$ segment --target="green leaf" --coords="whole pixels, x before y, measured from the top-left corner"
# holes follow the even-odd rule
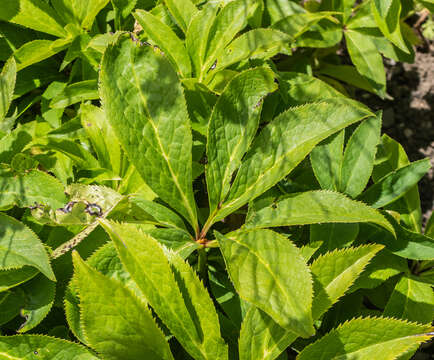
[[[26,145],[30,143],[34,135],[35,126],[35,122],[31,122],[22,125],[18,123],[17,127],[10,132],[3,136],[0,140],[0,163],[11,163],[14,157],[22,152]],[[0,172],[4,172],[6,170],[0,170]]]
[[[36,268],[29,266],[24,266],[16,269],[0,270],[0,292],[2,292],[19,285],[31,279],[36,276],[40,272]]]
[[[339,130],[370,115],[367,109],[350,100],[336,98],[289,109],[281,114],[265,127],[255,139],[238,172],[230,191],[228,198],[222,206],[215,221],[220,220],[243,205],[261,194],[281,180],[297,166],[310,152],[318,143]]]
[[[343,156],[343,148],[345,135],[345,131],[343,130],[326,139],[315,147],[310,154],[310,158],[313,170],[316,178],[320,184],[322,189],[338,191],[340,186],[341,178],[341,172]]]
[[[434,318],[434,294],[431,285],[421,281],[416,277],[409,275],[404,275],[396,285],[388,302],[384,310],[384,316],[392,317],[422,323],[431,322]]]
[[[386,77],[382,58],[372,40],[367,36],[359,32],[352,30],[348,30],[344,32],[348,51],[352,61],[361,75],[365,76],[378,95],[383,98],[386,96]]]
[[[121,163],[123,159],[122,152],[120,145],[116,138],[115,134],[110,126],[102,109],[88,104],[82,104],[80,107],[80,117],[82,126],[91,141],[98,158],[98,161],[101,165],[104,168],[113,170],[115,174],[121,174]]]
[[[39,146],[43,149],[49,151],[56,151],[62,154],[67,156],[69,158],[82,169],[92,169],[99,168],[99,164],[97,160],[86,148],[74,141],[64,138],[58,138],[54,136],[49,136],[35,141],[34,144]]]
[[[378,27],[379,27],[384,36],[400,49],[406,53],[410,53],[406,44],[402,36],[401,29],[400,21],[401,9],[401,0],[375,0],[371,2],[371,10],[373,14]]]
[[[127,224],[119,224],[111,222],[103,221],[102,224],[114,242],[122,262],[144,294],[150,304],[159,317],[190,355],[198,359],[227,359],[227,354],[224,350],[225,346],[219,338],[218,322],[212,321],[215,317],[213,312],[197,309],[197,305],[189,300],[192,297],[201,297],[200,302],[209,302],[197,293],[202,285],[197,284],[197,279],[191,285],[185,283],[186,279],[194,277],[190,269],[184,274],[178,270],[173,270],[171,265],[160,244],[152,237]],[[207,317],[202,316],[207,311]],[[185,269],[186,265],[179,265]],[[200,292],[204,296],[202,288]]]
[[[17,68],[16,63],[12,56],[5,64],[0,75],[0,124],[3,122],[8,112],[10,105],[11,104],[15,86]]]
[[[360,202],[349,199],[345,195],[328,191],[311,191],[307,192],[299,193],[289,195],[278,200],[270,206],[256,209],[254,202],[251,206],[248,219],[247,218],[245,228],[259,228],[283,226],[303,225],[321,223],[372,223],[380,226],[387,230],[394,235],[395,233],[391,224],[385,219],[383,215],[376,210]]]
[[[409,190],[431,169],[430,160],[427,158],[413,162],[385,176],[376,183],[372,185],[357,198],[375,208],[379,208],[389,204],[405,195],[405,193]]]
[[[86,80],[69,85],[63,89],[63,91],[51,100],[50,105],[51,108],[64,108],[73,104],[87,100],[94,100],[99,99],[98,89],[96,80]]]
[[[255,12],[259,5],[259,1],[257,0],[250,1],[240,0],[235,0],[228,3],[218,14],[209,32],[207,43],[206,58],[200,72],[201,77],[212,67],[219,55],[232,40],[236,35],[240,31],[247,25],[248,20]]]
[[[144,354],[151,359],[174,359],[163,334],[154,321],[151,312],[144,303],[120,283],[105,276],[93,269],[81,259],[78,253],[74,251],[73,256],[74,269],[76,273],[76,280],[79,287],[81,315],[84,332],[89,344],[107,359],[138,359]]]
[[[87,30],[90,30],[95,18],[100,11],[106,6],[109,0],[95,0],[91,1],[83,0],[52,0],[53,6],[56,9],[57,13],[61,15],[66,23],[74,23]]]
[[[17,64],[17,72],[31,65],[39,62],[48,58],[65,49],[70,43],[70,39],[60,39],[56,41],[46,40],[36,40],[28,42],[14,52],[14,56],[16,60]]]
[[[317,22],[308,27],[295,41],[295,46],[298,47],[325,48],[331,47],[336,45],[340,43],[342,39],[342,25],[336,21],[336,19],[332,17],[324,17]]]
[[[433,212],[430,217],[426,224],[425,231],[425,235],[434,239],[434,212]]]
[[[22,324],[18,330],[21,333],[29,331],[35,327],[45,318],[52,308],[54,302],[56,286],[54,282],[53,282],[40,274],[24,284],[21,288],[26,293],[26,303],[19,314],[27,320]]]
[[[232,233],[226,236],[216,233],[217,238],[231,279],[240,297],[264,311],[276,321],[281,327],[294,332],[304,337],[312,336],[314,331],[311,312],[312,288],[310,272],[299,251],[288,239],[270,230],[254,230],[247,232]]]
[[[377,163],[374,168],[372,175],[374,182],[377,182],[386,175],[410,163],[404,150],[400,144],[385,134],[381,138],[381,143],[378,148]],[[386,208],[400,212],[400,218],[403,223],[412,230],[417,232],[421,232],[422,216],[419,193],[417,185],[414,185],[399,199],[388,205]]]
[[[434,12],[434,1],[432,0],[419,0],[420,3],[427,8],[430,12]]]
[[[161,244],[165,246],[180,256],[184,259],[187,259],[189,255],[201,246],[193,240],[192,236],[185,231],[173,228],[155,228],[153,229],[142,230],[155,239]]]
[[[406,53],[392,43],[386,38],[382,36],[371,36],[371,39],[374,43],[377,48],[383,56],[394,60],[398,62],[402,62],[413,63],[415,55],[413,47],[408,43],[408,49],[409,53]],[[412,27],[408,31],[413,32]],[[409,41],[405,39],[406,43]],[[404,23],[402,26],[406,25]]]
[[[220,334],[219,321],[216,310],[207,290],[193,269],[178,255],[172,251],[166,251],[165,253],[170,264],[179,288],[184,298],[191,302],[192,309],[190,311],[195,313],[194,319],[195,323],[199,323],[199,326],[204,335],[204,345],[206,356],[217,359],[228,359],[228,348]]]
[[[379,245],[368,245],[355,248],[351,248],[329,252],[321,256],[314,261],[311,266],[312,275],[314,280],[314,295],[312,306],[312,315],[314,320],[319,319],[339,298],[343,296],[361,273],[368,263],[383,246]]]
[[[343,20],[344,25],[349,17],[350,18],[352,14],[353,6],[355,2],[355,0],[326,0],[321,2],[320,9],[323,10],[332,10],[342,12]]]
[[[34,206],[35,203],[49,206],[56,209],[62,207],[66,202],[63,185],[55,178],[43,172],[37,170],[33,170],[24,174],[16,174],[3,169],[0,173],[0,208],[6,208],[15,205],[22,207]]]
[[[299,38],[302,34],[311,29],[320,21],[323,19],[329,18],[332,19],[331,17],[334,13],[327,12],[309,13],[305,12],[303,13],[296,13],[289,16],[283,18],[277,22],[272,25],[272,28],[283,32],[290,36],[293,39]],[[333,21],[336,22],[336,20]]]
[[[116,22],[116,17],[117,15],[120,22],[120,20],[119,16],[123,18],[124,19],[128,17],[137,5],[137,0],[129,1],[131,0],[111,0],[112,5],[115,12],[115,20]],[[117,29],[119,30],[118,26]]]
[[[350,65],[335,65],[327,64],[319,69],[318,72],[325,75],[330,76],[334,78],[342,81],[348,84],[375,94],[377,93],[369,81],[357,71],[355,67]]]
[[[113,242],[108,242],[94,252],[91,256],[87,258],[86,263],[91,267],[108,278],[112,279],[120,283],[132,292],[145,303],[148,303],[135,283],[131,278],[130,274],[126,271],[118,256],[115,248]],[[75,272],[65,292],[64,304],[66,317],[69,327],[75,336],[82,342],[86,344],[88,343],[84,337],[82,323],[80,315],[80,303],[79,290],[77,282],[77,275]],[[68,267],[72,264],[68,263]]]
[[[31,29],[43,32],[59,37],[63,37],[67,34],[63,27],[63,25],[59,18],[58,14],[43,0],[2,0],[2,10],[0,14],[0,20],[9,21],[16,24],[22,25]]]
[[[270,17],[271,25],[286,17],[295,14],[299,14],[307,12],[303,7],[295,2],[291,1],[283,0],[266,0],[266,9]]]
[[[380,141],[381,125],[381,111],[378,116],[369,118],[362,122],[353,133],[346,146],[342,164],[340,185],[338,190],[354,198],[362,192],[368,183],[373,169],[375,155],[377,150],[377,146]]]
[[[216,68],[216,72],[238,62],[243,60],[252,59],[268,59],[280,52],[290,42],[291,38],[289,35],[274,29],[254,29],[243,34],[238,37],[225,48],[217,59]]]
[[[10,321],[18,316],[20,312],[22,306],[24,306],[26,302],[26,297],[24,292],[18,287],[18,288],[7,291],[0,293],[0,324],[2,325]]]
[[[252,305],[244,318],[240,332],[239,347],[240,360],[272,360],[278,357],[299,335],[289,332],[281,327],[270,317],[264,312],[253,306]]]
[[[1,213],[0,214],[1,231],[0,234],[0,269],[7,269],[22,267],[26,265],[34,267],[43,273],[50,280],[55,281],[55,276],[51,268],[50,262],[46,251],[43,245],[37,236],[26,226],[13,218]]]
[[[434,240],[429,237],[423,235],[409,230],[402,226],[390,215],[385,212],[384,214],[387,219],[393,226],[396,234],[396,238],[389,233],[381,230],[370,227],[370,232],[363,235],[365,240],[368,240],[385,245],[388,250],[399,256],[410,259],[417,260],[430,260],[434,259]]]
[[[148,46],[138,47],[128,38],[123,38],[114,45],[108,47],[103,58],[100,76],[100,92],[107,117],[129,158],[150,188],[177,211],[186,217],[195,230],[197,229],[197,218],[192,186],[192,138],[189,119],[181,85],[176,74],[167,61],[162,56],[157,54]],[[129,80],[118,82],[119,78],[125,78]]]
[[[173,17],[175,21],[185,34],[187,30],[191,21],[191,20],[198,11],[194,3],[190,0],[164,0],[164,2]]]
[[[187,232],[187,230],[183,221],[178,215],[166,207],[158,203],[144,199],[143,196],[133,195],[128,198],[132,203],[138,206],[155,219],[156,223],[163,226],[175,228]]]
[[[99,360],[88,349],[83,346],[76,343],[52,337],[40,335],[18,335],[14,336],[0,336],[0,352],[5,359],[38,359],[36,358],[55,360],[61,360],[65,359],[65,353],[69,359],[92,360]]]
[[[150,13],[143,10],[137,10],[134,14],[135,18],[143,28],[146,33],[165,53],[172,64],[181,75],[183,77],[189,77],[191,74],[191,63],[186,49],[183,43],[173,31],[170,27],[165,24],[155,16]]]
[[[312,344],[303,349],[297,357],[297,360],[309,360],[323,357],[331,359],[370,359],[383,360],[394,359],[400,355],[404,354],[407,350],[416,344],[429,340],[432,336],[432,329],[430,325],[422,325],[389,318],[362,318],[352,320],[343,324]]]
[[[212,1],[203,6],[203,8],[194,15],[187,30],[185,43],[192,62],[196,77],[200,77],[202,81],[202,69],[204,69],[204,63],[206,59],[206,51],[211,28],[215,20],[218,8]]]
[[[210,88],[199,82],[195,79],[184,79],[183,82],[188,111],[190,116],[192,129],[205,137],[207,134],[208,123],[214,106],[218,98],[215,92],[211,92]],[[202,153],[197,157],[193,156],[193,160],[200,161]],[[195,150],[194,143],[193,145],[193,155]]]
[[[225,199],[229,191],[233,173],[240,165],[242,157],[248,149],[257,131],[262,108],[262,102],[265,96],[277,88],[271,71],[265,68],[257,68],[248,70],[233,78],[225,89],[215,105],[209,122],[208,131],[207,153],[208,163],[206,170],[207,185],[210,207],[210,212],[215,211]]]
[[[325,223],[323,224],[311,224],[309,234],[310,236],[309,243],[311,247],[315,247],[316,244],[320,244],[313,254],[319,255],[332,250],[344,248],[350,245],[357,238],[359,231],[359,223]]]
[[[388,249],[384,249],[377,253],[373,260],[368,264],[361,276],[360,275],[351,288],[351,292],[352,292],[360,288],[365,289],[372,289],[379,286],[390,278],[403,272],[408,272],[408,267],[407,260],[392,253]]]
[[[315,77],[305,74],[294,72],[279,72],[279,85],[282,90],[281,93],[284,101],[291,106],[301,105],[314,102],[324,99],[344,96],[344,95],[325,82]]]

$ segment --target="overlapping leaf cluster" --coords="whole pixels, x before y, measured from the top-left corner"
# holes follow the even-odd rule
[[[5,358],[90,359],[319,359],[409,359],[422,343],[433,337],[434,301],[433,289],[434,218],[422,229],[418,182],[430,168],[429,159],[410,162],[400,144],[381,132],[381,112],[376,113],[348,96],[347,89],[334,78],[386,97],[386,84],[381,55],[398,60],[412,60],[414,39],[404,19],[412,10],[402,1],[286,1],[102,0],[3,0],[0,13],[0,49],[5,63],[0,78],[0,351]],[[353,66],[341,65],[328,56],[344,42]],[[420,1],[429,9],[431,1]]]

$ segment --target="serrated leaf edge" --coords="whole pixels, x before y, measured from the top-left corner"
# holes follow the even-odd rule
[[[148,313],[149,317],[151,318],[155,325],[157,329],[161,334],[164,339],[165,337],[163,332],[157,323],[156,323],[148,306],[148,304],[144,303],[142,299],[141,299],[133,292],[125,286],[119,281],[115,279],[110,278],[100,272],[88,264],[81,257],[76,250],[74,250],[79,256],[82,262],[93,271],[97,272],[107,280],[112,281],[117,285],[125,289],[132,297],[139,304],[143,304],[143,311]],[[79,308],[80,315],[79,320],[80,318],[80,326],[84,337],[88,345],[95,351],[99,354],[95,347],[89,339],[84,324],[84,311],[81,305],[82,304],[80,292],[78,288],[78,295],[80,299],[80,303],[78,304]],[[74,269],[74,275],[75,273],[75,267]],[[102,247],[107,244],[104,244]]]
[[[321,255],[313,261],[309,268],[310,269],[312,265],[320,259],[323,259],[327,257],[332,257],[338,253],[342,253],[343,255],[352,251],[356,251],[362,248],[372,247],[373,250],[367,254],[362,257],[364,258],[367,256],[372,254],[371,258],[370,258],[362,268],[361,272],[351,281],[347,288],[342,294],[342,295],[335,299],[334,303],[328,306],[322,313],[319,318],[323,315],[329,310],[332,305],[339,301],[342,297],[346,295],[347,291],[351,289],[352,286],[355,282],[361,275],[372,260],[376,256],[378,252],[385,248],[380,244],[368,244],[355,247],[350,247],[342,249],[336,249]],[[352,266],[356,263],[362,259],[358,258],[356,262],[351,265]],[[333,280],[336,280],[336,276]],[[346,269],[344,272],[348,270]]]
[[[302,262],[306,264],[306,268],[309,275],[311,291],[311,296],[309,300],[310,314],[312,317],[312,306],[314,294],[312,273],[310,267],[306,262],[303,257],[299,252],[299,248],[291,241],[287,238],[281,234],[269,229],[250,229],[248,230],[239,232],[241,234],[260,230],[261,231],[265,231],[273,233],[277,235],[283,239],[283,240],[288,241],[291,245],[297,249],[296,257]],[[258,307],[254,304],[249,301],[240,294],[236,289],[235,284],[229,271],[227,271],[228,277],[237,294],[239,297],[253,306],[256,307],[265,313],[270,317],[280,326],[268,313],[267,311]],[[223,259],[225,264],[226,270],[228,269],[228,264],[226,259],[223,255]],[[221,234],[217,232],[220,235],[233,241],[230,237],[226,236],[226,234]],[[238,232],[231,232],[229,236],[235,236]]]

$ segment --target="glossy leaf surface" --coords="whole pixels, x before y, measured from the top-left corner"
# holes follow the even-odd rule
[[[348,359],[375,358],[379,360],[393,359],[403,354],[413,346],[429,339],[433,336],[428,334],[431,330],[431,326],[411,323],[389,318],[359,318],[345,323],[336,329],[333,330],[319,340],[305,348],[297,357],[298,360],[304,360],[316,358],[343,358]]]
[[[5,359],[29,359],[48,358],[52,360],[61,360],[65,359],[65,353],[70,358],[84,360],[97,360],[99,359],[83,346],[76,343],[52,337],[39,335],[21,335],[17,336],[0,336],[0,352]]]
[[[207,186],[211,212],[215,210],[224,200],[229,190],[233,172],[240,166],[242,157],[248,149],[258,128],[263,98],[269,93],[276,89],[272,72],[264,67],[246,71],[232,79],[219,98],[213,110],[209,123],[207,149],[208,164],[206,168]]]
[[[130,159],[151,189],[188,219],[192,226],[196,228],[197,219],[192,187],[191,153],[192,141],[189,119],[181,85],[176,74],[167,61],[147,46],[139,47],[128,38],[122,38],[114,45],[108,47],[103,60],[100,76],[100,91],[107,116],[119,140],[125,149]]]
[[[17,268],[27,265],[34,267],[41,271],[45,276],[51,280],[55,281],[55,276],[51,268],[47,252],[38,237],[26,226],[17,220],[0,212],[0,221],[1,225],[0,238],[0,267],[3,269]]]
[[[371,222],[380,226],[394,234],[393,226],[385,219],[383,215],[376,210],[360,202],[355,201],[348,198],[343,194],[327,191],[313,191],[309,192],[299,193],[289,195],[278,200],[270,206],[259,209],[254,208],[250,210],[250,215],[246,222],[246,228],[262,228],[269,227],[311,224],[327,222],[346,223]]]
[[[235,179],[228,197],[219,212],[217,218],[221,219],[264,192],[283,178],[321,141],[334,133],[351,124],[361,120],[370,114],[369,110],[352,101],[341,99],[330,99],[322,102],[310,104],[290,109],[280,115],[267,125],[255,139],[240,168]]]
[[[182,345],[192,356],[198,359],[227,359],[227,354],[224,343],[220,339],[218,322],[212,320],[216,317],[214,308],[206,307],[199,311],[195,308],[196,304],[190,302],[189,297],[198,296],[208,304],[207,295],[198,283],[197,277],[191,285],[185,283],[185,278],[193,278],[192,269],[185,264],[179,263],[177,268],[176,263],[183,260],[176,260],[173,269],[161,245],[153,238],[129,225],[104,222],[104,227],[114,242],[120,258],[123,264],[137,284],[153,309]],[[202,291],[202,295],[198,295],[198,291]],[[185,276],[181,272],[186,272]]]
[[[314,319],[319,319],[321,315],[327,311],[351,286],[369,262],[382,247],[377,245],[371,245],[354,248],[350,248],[327,253],[316,259],[311,265],[311,269],[314,280],[314,291],[315,295],[313,300],[312,309]]]
[[[131,292],[120,283],[108,278],[94,270],[81,259],[77,252],[73,252],[74,269],[77,274],[76,280],[80,290],[80,303],[82,322],[85,335],[91,346],[108,359],[117,359],[121,357],[127,359],[135,359],[145,353],[151,359],[173,359],[168,345],[161,330],[156,325],[149,309]]]
[[[217,234],[218,241],[231,279],[241,298],[253,304],[271,316],[279,325],[304,337],[311,336],[314,332],[311,311],[312,292],[311,275],[298,249],[286,238],[270,230],[253,230],[246,232],[233,233],[227,236]]]

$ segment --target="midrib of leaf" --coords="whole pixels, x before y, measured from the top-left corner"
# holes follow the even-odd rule
[[[341,355],[333,357],[332,360],[344,360],[348,359],[348,356],[357,354],[371,347],[381,346],[383,348],[388,348],[390,343],[390,347],[392,347],[394,343],[398,342],[402,340],[409,339],[417,337],[423,337],[426,339],[421,339],[421,342],[425,340],[429,340],[432,336],[422,333],[424,334],[418,334],[406,336],[401,337],[383,342],[381,342],[365,346],[355,351]],[[415,344],[410,344],[406,346],[400,346],[403,348],[402,351],[401,355],[409,348]],[[321,359],[325,359],[322,356]],[[361,359],[364,357],[360,357]],[[358,358],[353,358],[356,359]]]
[[[277,348],[280,343],[278,340],[271,348],[264,349],[263,358],[266,359],[267,357],[268,356],[273,353],[274,349]],[[296,340],[299,336],[296,334],[290,331],[285,329],[286,331],[284,338],[285,339],[290,335],[294,336],[292,342]],[[281,337],[280,341],[282,339]]]
[[[229,238],[233,241],[237,243],[241,246],[246,248],[252,253],[256,256],[256,257],[264,266],[267,269],[271,276],[275,281],[275,282],[279,288],[285,296],[294,307],[294,308],[298,309],[298,307],[296,303],[289,297],[286,291],[284,291],[284,288],[277,277],[274,274],[267,263],[251,248],[247,245],[240,242],[235,238]]]
[[[369,253],[364,256],[360,258],[355,262],[352,264],[336,277],[329,283],[325,289],[329,289],[334,284],[338,281],[345,275],[352,272],[352,268],[357,265],[363,260],[367,257],[371,256],[372,253]],[[351,283],[348,288],[350,287],[352,283],[356,280],[357,276]],[[365,269],[368,263],[362,268]],[[319,316],[320,317],[322,314],[319,315]],[[316,320],[318,319],[314,319],[314,321]],[[343,293],[342,296],[344,295]]]
[[[232,26],[227,26],[226,31],[225,31],[221,34],[220,39],[216,45],[214,50],[207,58],[204,64],[201,69],[201,78],[203,73],[203,72],[207,70],[207,67],[212,65],[213,64],[209,65],[210,64],[212,60],[216,58],[219,50],[221,50],[221,45],[223,40],[227,34],[232,32],[233,31]],[[231,25],[236,22],[237,17],[238,18],[240,11],[237,11],[236,15],[232,17],[233,21],[232,20]],[[214,21],[216,22],[218,20],[218,16]],[[241,10],[242,8],[238,9]],[[219,16],[221,13],[220,11]]]
[[[410,211],[409,216],[413,224],[415,229],[419,229],[420,232],[420,224],[418,223],[416,217],[415,219],[414,211]],[[402,198],[405,202],[407,205],[407,209],[410,209],[410,205],[408,201],[408,197],[404,195]],[[417,186],[416,184],[415,186]]]
[[[242,140],[244,136],[245,132],[245,127],[241,127],[241,133],[239,137],[239,141],[237,142],[236,146],[233,147],[233,151],[232,151],[227,165],[224,174],[222,181],[222,190],[227,182],[229,178],[229,182],[232,174],[231,173],[227,174],[230,168],[230,164],[232,164],[234,158],[234,154],[236,154],[238,149],[242,143],[243,142]],[[210,117],[210,119],[213,117],[214,111],[216,108],[215,106]],[[219,201],[223,201],[225,200],[220,198]],[[221,192],[220,195],[224,195]],[[227,197],[227,194],[223,196]]]
[[[179,316],[178,312],[170,306],[172,304],[171,301],[168,301],[169,307],[173,316],[174,317],[178,320],[178,324],[183,324],[182,320]],[[148,283],[152,284],[153,290],[158,293],[159,292],[158,287],[158,283],[157,285],[152,281],[153,277],[148,277],[145,272],[142,272],[142,275],[146,277],[148,280],[152,280]],[[124,242],[123,243],[122,239],[113,227],[110,226],[110,224],[106,223],[106,227],[110,229],[110,231],[114,233],[117,238],[121,241],[125,247],[126,248],[128,248]],[[195,338],[191,336],[191,335],[188,331],[184,331],[184,334],[186,334],[191,342],[191,343],[196,344]],[[129,251],[130,256],[134,258],[135,259],[137,264],[141,264],[140,260],[134,255],[137,254],[133,251]],[[199,349],[200,353],[201,353],[204,359],[207,359],[206,353],[203,352],[202,346],[198,346],[195,348]],[[178,288],[178,294],[181,299],[183,299],[181,292],[180,292]],[[195,325],[194,328],[196,328]],[[202,345],[202,343],[199,344]],[[149,236],[151,235],[146,235]]]
[[[288,154],[292,152],[298,148],[291,148],[290,150],[286,152],[277,159],[279,160],[275,162],[272,166],[267,169],[266,169],[260,174],[255,182],[247,188],[245,190],[241,196],[239,196],[228,203],[221,207],[220,211],[223,211],[221,210],[229,207],[230,208],[235,203],[245,194],[249,193],[252,188],[256,187],[258,183],[260,183],[261,179],[265,176],[272,170],[277,167],[279,167],[284,158],[286,158]],[[310,139],[297,146],[301,147],[310,142],[314,141],[318,138],[323,138],[318,136]]]
[[[157,129],[148,109],[146,100],[141,90],[135,68],[131,66],[132,73],[134,78],[135,84],[139,92],[145,110],[150,123],[154,132],[161,152],[166,162],[169,169],[171,175],[178,190],[181,195],[184,205],[186,208],[190,217],[192,224],[195,229],[197,228],[197,222],[196,217],[193,212],[186,197],[179,184],[177,176],[174,173],[169,161],[168,157],[163,148]]]
[[[6,353],[1,352],[0,355],[8,359],[15,360],[22,360],[22,358],[18,358],[11,356]]]
[[[367,67],[369,71],[371,77],[376,80],[375,74],[371,71],[371,68],[370,63],[367,59],[365,55],[365,50],[364,52],[352,38],[351,41],[354,47],[356,47],[360,54],[360,55],[368,66]],[[351,30],[347,31],[350,33],[351,33]]]

